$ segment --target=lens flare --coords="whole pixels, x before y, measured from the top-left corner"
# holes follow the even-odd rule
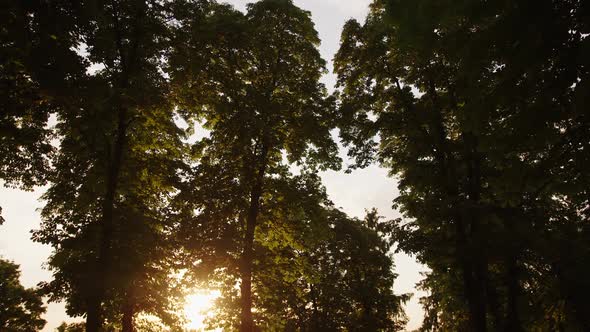
[[[186,303],[184,309],[184,313],[189,322],[186,327],[190,330],[203,331],[222,331],[220,330],[205,330],[205,320],[209,317],[213,317],[213,309],[215,304],[215,300],[220,296],[220,292],[216,290],[199,290],[186,297]]]

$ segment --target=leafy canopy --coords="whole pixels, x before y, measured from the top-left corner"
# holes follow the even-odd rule
[[[10,332],[30,332],[39,331],[45,326],[46,321],[40,317],[45,313],[46,309],[43,303],[40,291],[32,288],[27,289],[20,284],[20,273],[18,265],[10,261],[0,258],[0,330]]]

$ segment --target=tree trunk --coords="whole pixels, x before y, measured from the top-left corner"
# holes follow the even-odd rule
[[[482,235],[484,233],[480,226],[482,215],[481,209],[479,208],[481,196],[481,172],[480,157],[477,151],[477,138],[472,132],[463,132],[462,136],[464,148],[464,157],[467,165],[467,186],[466,191],[468,195],[467,202],[470,206],[466,209],[470,232],[468,235],[469,244],[467,248],[473,275],[473,283],[472,288],[468,290],[469,293],[471,318],[473,330],[483,332],[487,330],[487,293],[488,271],[487,253]]]
[[[428,82],[428,92],[433,102],[433,110],[430,124],[433,130],[432,134],[436,148],[434,154],[442,174],[446,175],[446,191],[449,196],[460,202],[470,204],[468,213],[455,212],[456,248],[457,256],[462,272],[464,291],[467,302],[470,331],[485,332],[487,328],[486,320],[485,277],[487,270],[487,262],[482,262],[481,251],[473,246],[474,235],[477,235],[478,219],[473,210],[479,200],[480,187],[479,160],[475,154],[473,138],[469,134],[464,142],[465,153],[469,164],[468,189],[469,197],[467,201],[459,195],[461,187],[457,181],[457,167],[453,154],[448,145],[448,140],[443,117],[441,113],[442,108],[439,102],[435,85],[433,81]],[[458,204],[453,208],[464,210],[465,206]]]
[[[313,309],[312,313],[311,326],[301,326],[302,330],[319,330],[320,328],[320,318],[318,308],[316,291],[314,285],[310,283],[310,293],[312,301],[312,305]]]
[[[123,314],[122,321],[122,332],[134,332],[134,321],[135,309],[135,305],[133,297],[133,293],[131,290],[128,294],[122,309]]]
[[[247,217],[243,250],[241,260],[241,283],[240,287],[241,297],[241,321],[240,332],[250,332],[254,331],[254,325],[252,313],[252,270],[254,255],[253,249],[255,232],[260,205],[260,201],[263,191],[263,182],[267,165],[267,156],[268,150],[267,145],[263,143],[262,149],[260,157],[259,168],[250,193],[250,203]]]
[[[241,295],[241,323],[240,332],[253,332],[253,318],[251,310],[252,306],[252,292],[251,288],[252,278],[253,244],[255,225],[255,217],[251,217],[251,214],[249,214],[247,222],[245,240],[242,256],[241,269],[241,283],[240,287]],[[251,212],[256,204],[252,204],[254,200],[251,200]]]
[[[482,257],[477,257],[478,261],[474,262],[475,268],[475,284],[471,294],[472,302],[471,304],[472,308],[472,324],[475,328],[475,331],[485,332],[487,329],[487,294],[486,290],[487,270],[487,261]]]
[[[482,287],[479,277],[480,273],[476,272],[476,263],[474,258],[470,257],[469,246],[466,245],[465,236],[465,230],[462,222],[457,222],[457,234],[458,232],[457,249],[459,252],[459,259],[461,263],[462,274],[464,291],[467,302],[470,331],[479,332],[483,332],[487,330],[486,317],[486,302],[483,295],[485,291]]]
[[[489,310],[491,315],[493,326],[492,331],[500,331],[502,326],[504,326],[504,318],[501,311],[502,307],[500,304],[499,296],[495,285],[487,279],[486,286],[487,302]]]
[[[115,198],[118,185],[118,179],[121,167],[126,137],[126,132],[127,128],[126,124],[127,110],[125,107],[121,107],[118,116],[118,123],[117,134],[112,158],[108,173],[107,186],[102,208],[101,229],[101,235],[97,261],[95,262],[94,273],[95,278],[93,284],[92,294],[88,302],[86,328],[86,332],[97,332],[101,331],[104,318],[102,316],[102,302],[104,298],[105,289],[111,262],[111,255],[110,250],[114,225],[113,217]]]
[[[505,332],[518,332],[523,331],[518,312],[518,299],[520,291],[519,288],[519,281],[517,261],[516,256],[512,255],[507,259],[507,271],[506,278],[508,292],[507,303],[507,310]]]
[[[109,274],[111,259],[110,251],[114,226],[113,218],[115,199],[118,186],[119,175],[123,160],[123,153],[126,144],[128,121],[128,110],[122,97],[129,85],[129,78],[131,70],[128,65],[135,65],[124,55],[122,29],[119,24],[119,14],[118,1],[113,1],[112,14],[114,26],[115,42],[121,65],[121,73],[119,85],[119,101],[117,130],[107,176],[107,185],[102,207],[100,243],[94,268],[94,278],[91,288],[91,294],[88,302],[86,326],[86,332],[101,332],[104,321],[102,306],[106,289],[106,280]],[[134,60],[138,46],[136,37],[132,44],[130,58]],[[134,33],[138,33],[137,26]]]
[[[101,331],[103,322],[102,318],[101,307],[101,300],[94,294],[87,302],[87,314],[85,326],[85,332],[97,332]]]

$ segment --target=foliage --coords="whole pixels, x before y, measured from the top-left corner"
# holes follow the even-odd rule
[[[553,330],[557,328],[586,329],[588,321],[578,313],[588,311],[579,299],[589,290],[585,277],[590,271],[576,267],[567,259],[574,248],[577,260],[586,261],[588,247],[577,240],[587,236],[588,173],[582,165],[588,160],[588,121],[584,111],[588,78],[587,6],[575,1],[549,2],[526,1],[512,2],[377,1],[363,25],[353,20],[346,24],[335,65],[341,89],[342,137],[361,168],[376,159],[399,178],[400,195],[394,202],[407,219],[392,226],[394,238],[400,240],[399,249],[414,254],[433,270],[421,284],[432,293],[424,301],[427,311],[424,330]],[[576,293],[568,286],[576,283]]]
[[[393,294],[392,248],[412,254],[430,269],[418,286],[429,294],[420,300],[426,311],[422,331],[590,331],[590,245],[588,96],[590,89],[590,4],[582,1],[492,1],[374,0],[365,22],[347,21],[334,65],[338,78],[337,92],[330,97],[320,80],[327,67],[318,50],[320,41],[309,13],[287,0],[262,0],[247,6],[245,14],[226,4],[205,0],[150,1],[146,0],[24,1],[7,0],[0,12],[0,179],[5,185],[28,189],[48,182],[41,228],[33,233],[34,240],[53,247],[48,263],[54,279],[41,285],[51,301],[65,301],[70,316],[86,316],[86,325],[62,325],[59,331],[132,329],[182,328],[178,310],[188,282],[218,288],[222,293],[213,325],[229,330],[344,331],[401,331],[406,321],[401,306],[410,296]],[[336,127],[355,162],[350,169],[378,163],[399,180],[399,195],[393,202],[404,218],[383,222],[373,210],[361,221],[334,209],[321,183],[318,172],[341,167],[332,131]],[[40,292],[20,286],[18,266],[0,260],[2,292],[0,318],[19,316],[4,329],[29,331],[43,327]],[[141,319],[147,315],[158,317],[159,323]],[[196,128],[205,134],[190,139]]]
[[[267,0],[248,5],[247,13],[243,14],[225,5],[190,8],[186,17],[179,17],[181,30],[169,61],[169,69],[175,97],[182,110],[201,122],[210,135],[194,146],[195,155],[199,158],[189,190],[195,204],[190,204],[188,219],[194,221],[191,233],[210,236],[196,246],[203,251],[194,256],[201,265],[214,262],[225,268],[227,283],[235,283],[235,275],[239,274],[241,291],[242,331],[253,330],[252,305],[252,276],[259,238],[258,232],[267,208],[267,201],[275,183],[289,174],[287,165],[294,163],[313,169],[338,168],[337,146],[329,133],[333,123],[332,100],[326,96],[326,88],[318,81],[325,70],[325,61],[321,59],[318,49],[319,39],[310,18],[310,13],[302,10],[287,0]]]
[[[175,189],[178,169],[182,167],[184,132],[176,125],[173,107],[169,101],[167,83],[162,71],[162,56],[168,41],[167,8],[144,1],[85,1],[73,15],[81,31],[79,42],[85,41],[88,62],[101,65],[102,69],[87,72],[78,82],[72,93],[71,107],[57,114],[57,130],[60,140],[60,148],[54,159],[55,170],[50,179],[51,185],[43,197],[47,203],[42,212],[43,224],[34,234],[35,241],[53,245],[54,250],[48,265],[54,274],[54,280],[44,286],[54,301],[65,300],[69,314],[73,316],[87,315],[87,330],[99,328],[105,318],[111,323],[120,323],[125,330],[139,312],[157,315],[167,324],[176,324],[178,320],[175,305],[181,292],[173,278],[175,250],[173,239],[173,221],[168,218],[166,206]]]
[[[31,332],[41,330],[47,322],[40,316],[46,312],[40,292],[36,289],[31,288],[27,289],[20,284],[20,273],[18,265],[4,259],[0,259],[0,330],[10,332]]]
[[[330,208],[319,215],[320,221],[316,227],[305,232],[295,232],[302,237],[300,247],[283,240],[280,246],[266,250],[260,259],[259,273],[256,281],[258,292],[262,294],[258,310],[266,330],[308,331],[402,331],[407,321],[401,306],[411,295],[395,295],[392,290],[396,275],[393,271],[393,262],[390,256],[390,246],[378,231],[378,217],[375,210],[369,212],[365,220],[352,219],[336,209]]]
[[[257,327],[263,330],[310,331],[364,330],[377,331],[401,331],[406,321],[401,307],[410,295],[394,295],[392,289],[395,277],[389,243],[378,230],[381,226],[375,211],[371,212],[365,221],[349,218],[343,213],[334,209],[329,201],[317,175],[305,173],[273,179],[268,194],[264,196],[256,237],[253,283],[253,312]],[[198,258],[204,257],[197,268],[199,278],[207,281],[206,286],[219,289],[222,295],[216,304],[215,313],[208,322],[210,326],[230,331],[240,327],[240,294],[236,286],[239,282],[238,264],[240,249],[239,242],[233,247],[223,247],[223,254],[235,258],[226,264],[214,255],[208,256],[209,250],[221,250],[212,243],[210,249],[200,248],[195,252]],[[207,243],[211,237],[209,233],[201,232],[202,238],[190,238],[191,243]]]
[[[82,65],[75,53],[71,48],[75,46],[72,36],[76,34],[75,27],[69,19],[68,13],[74,5],[63,2],[29,1],[10,0],[3,2],[0,12],[0,21],[2,25],[0,33],[0,179],[5,186],[16,187],[30,190],[33,186],[45,184],[50,167],[50,159],[55,150],[50,143],[52,136],[48,121],[51,115],[67,106],[66,93],[75,83]],[[0,215],[0,224],[4,221]]]
[[[85,331],[84,324],[82,323],[73,323],[67,324],[69,323],[62,322],[62,324],[56,328],[56,332],[83,332]]]

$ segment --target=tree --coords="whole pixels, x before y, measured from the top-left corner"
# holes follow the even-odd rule
[[[265,315],[266,329],[280,329],[290,331],[402,331],[406,322],[402,304],[409,299],[409,294],[395,295],[392,289],[396,275],[393,271],[394,267],[390,254],[390,245],[378,231],[381,224],[375,210],[369,212],[364,220],[352,219],[341,212],[330,207],[322,213],[311,215],[316,218],[316,227],[309,227],[306,231],[296,230],[292,233],[301,237],[299,246],[293,246],[289,240],[277,241],[278,245],[267,249],[266,259],[261,259],[257,281],[257,288],[261,294],[261,304],[258,311]],[[300,222],[300,227],[304,227],[310,223]]]
[[[69,315],[76,316],[86,315],[86,331],[99,331],[105,322],[119,321],[123,331],[133,331],[133,318],[140,312],[155,314],[169,324],[176,320],[171,308],[177,296],[171,270],[175,252],[171,243],[172,221],[167,218],[166,203],[173,194],[178,169],[182,166],[184,132],[176,126],[174,113],[168,97],[168,86],[162,71],[164,53],[169,44],[168,18],[171,12],[167,5],[138,0],[126,1],[86,1],[72,14],[81,27],[80,42],[85,41],[88,62],[101,65],[99,70],[89,72],[80,80],[72,93],[76,98],[69,109],[58,113],[57,128],[61,147],[55,158],[55,172],[51,178],[51,186],[43,197],[48,202],[42,211],[43,221],[41,229],[34,234],[34,239],[55,247],[48,266],[54,271],[54,280],[45,286],[54,300],[66,300]]]
[[[393,294],[392,287],[396,276],[393,270],[393,261],[389,255],[390,245],[378,231],[382,224],[373,210],[364,221],[349,218],[343,213],[333,208],[317,174],[303,172],[297,175],[284,175],[266,180],[266,190],[256,232],[255,257],[253,264],[253,315],[258,329],[295,331],[342,330],[396,331],[403,329],[405,318],[401,305],[409,296]],[[221,290],[221,296],[216,305],[216,312],[208,323],[210,328],[220,328],[224,330],[237,330],[240,324],[239,277],[240,242],[233,233],[223,234],[224,213],[215,214],[216,211],[226,211],[225,200],[213,197],[229,197],[223,192],[217,192],[207,200],[194,200],[208,205],[189,205],[188,210],[202,212],[182,223],[186,228],[180,232],[188,235],[187,241],[190,252],[195,253],[191,258],[197,262],[197,278],[208,281],[204,285]],[[190,186],[204,189],[195,197],[202,197],[218,184],[207,180],[208,187]]]
[[[298,291],[293,281],[304,277],[305,262],[300,254],[326,236],[328,226],[323,207],[330,205],[324,189],[320,186],[319,177],[315,174],[304,173],[296,176],[284,174],[280,177],[267,179],[263,207],[259,216],[255,245],[254,272],[252,283],[254,318],[258,327],[264,329],[272,329],[285,322],[281,314],[287,310],[285,299],[275,292],[282,290]],[[208,209],[195,217],[194,221],[185,224],[190,231],[185,232],[191,235],[186,241],[203,245],[192,250],[199,262],[197,272],[201,272],[196,276],[208,281],[208,286],[213,286],[221,291],[221,297],[216,306],[217,311],[213,321],[209,322],[212,327],[218,327],[227,330],[237,330],[240,325],[240,311],[241,307],[239,291],[235,286],[240,280],[239,265],[242,248],[240,233],[216,234],[212,230],[231,230],[230,226],[221,227],[226,220],[215,223]],[[299,299],[293,298],[294,303],[299,305]],[[220,211],[224,211],[223,206],[218,206]],[[281,304],[274,304],[277,299]]]
[[[226,6],[217,7],[213,13],[188,18],[181,24],[185,29],[184,41],[170,59],[171,76],[180,108],[191,111],[195,118],[202,120],[210,135],[197,146],[201,148],[198,172],[211,172],[207,178],[220,185],[213,190],[225,193],[226,207],[224,218],[230,230],[242,237],[239,270],[240,275],[241,331],[252,331],[254,327],[252,312],[252,274],[256,233],[269,179],[282,174],[284,154],[288,161],[338,168],[339,164],[336,154],[337,148],[330,135],[331,123],[331,100],[326,98],[325,87],[318,81],[326,67],[317,50],[319,40],[308,12],[301,10],[286,0],[268,0],[249,5],[246,16]],[[208,22],[205,29],[200,29],[202,21]]]
[[[565,270],[586,274],[569,263],[565,251],[547,252],[547,242],[561,248],[567,238],[575,239],[586,234],[588,200],[585,196],[589,173],[579,164],[587,161],[588,118],[583,113],[588,76],[586,21],[587,5],[574,2],[463,3],[428,1],[374,1],[364,25],[352,20],[346,24],[335,66],[341,88],[342,136],[361,168],[376,159],[399,178],[400,196],[394,201],[407,219],[393,227],[401,249],[414,254],[433,270],[421,285],[433,293],[424,300],[428,315],[424,329],[484,331],[488,329],[514,331],[536,327],[550,330],[559,325],[583,330],[587,320],[575,314],[585,310],[578,297],[566,289],[573,281]],[[586,260],[586,246],[576,244],[577,259]],[[578,294],[586,294],[587,284],[576,282]],[[555,309],[555,301],[567,303],[563,309]],[[557,323],[547,321],[545,317],[560,317]],[[578,275],[577,280],[588,280]]]
[[[20,273],[18,265],[4,259],[0,259],[0,327],[3,331],[12,332],[31,332],[40,330],[45,326],[46,321],[40,317],[45,313],[46,309],[43,304],[42,298],[40,292],[36,289],[31,288],[27,289],[20,284]]]

